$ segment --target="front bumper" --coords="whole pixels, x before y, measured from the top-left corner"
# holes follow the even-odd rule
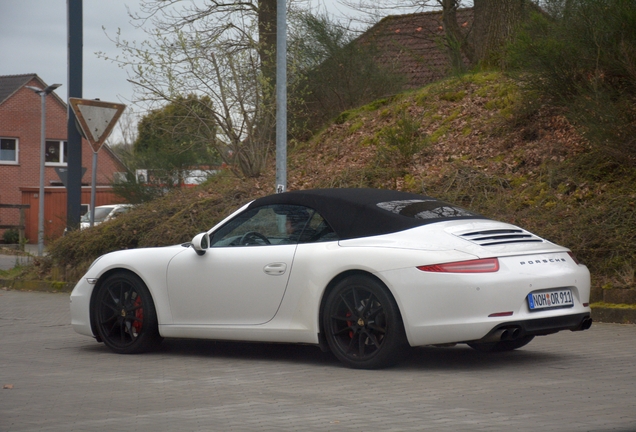
[[[73,290],[70,297],[71,324],[73,328],[77,333],[88,336],[95,337],[95,335],[91,327],[90,314],[90,301],[94,285],[88,283],[87,279],[84,276],[76,285]]]

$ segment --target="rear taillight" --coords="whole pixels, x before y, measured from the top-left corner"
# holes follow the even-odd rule
[[[497,272],[499,269],[499,263],[497,258],[489,258],[485,259],[482,259],[448,263],[429,265],[419,266],[417,268],[422,271],[431,272],[463,273],[482,273]]]
[[[577,265],[580,265],[580,262],[579,261],[573,253],[574,252],[569,251],[568,254],[573,260]]]

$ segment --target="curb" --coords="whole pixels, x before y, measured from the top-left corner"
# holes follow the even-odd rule
[[[596,322],[612,323],[631,324],[636,324],[636,309],[615,307],[616,308],[608,307],[593,307],[592,312],[592,319]]]

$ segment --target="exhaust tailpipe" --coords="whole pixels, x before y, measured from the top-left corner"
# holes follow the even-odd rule
[[[494,342],[515,340],[521,336],[521,327],[504,327],[506,328],[501,328],[491,334],[482,340],[484,342]]]
[[[587,317],[583,319],[577,330],[577,331],[581,331],[586,330],[590,328],[593,322],[593,319],[589,317]]]
[[[508,331],[505,329],[499,329],[482,339],[481,342],[497,342],[502,340],[502,335]]]

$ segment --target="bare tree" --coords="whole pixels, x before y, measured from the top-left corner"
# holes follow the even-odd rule
[[[148,34],[148,39],[141,43],[124,40],[118,34],[112,39],[123,54],[115,58],[99,53],[104,58],[115,61],[127,69],[130,81],[135,85],[137,102],[179,103],[184,95],[193,94],[209,97],[213,105],[213,115],[218,127],[218,138],[214,144],[224,161],[239,175],[254,177],[260,174],[266,162],[273,135],[275,67],[276,15],[276,0],[209,0],[201,1],[179,0],[143,0],[139,13],[130,17]]]
[[[131,107],[127,107],[122,114],[117,123],[112,134],[107,138],[106,142],[109,147],[121,147],[130,150],[136,138],[137,132],[137,116]]]

